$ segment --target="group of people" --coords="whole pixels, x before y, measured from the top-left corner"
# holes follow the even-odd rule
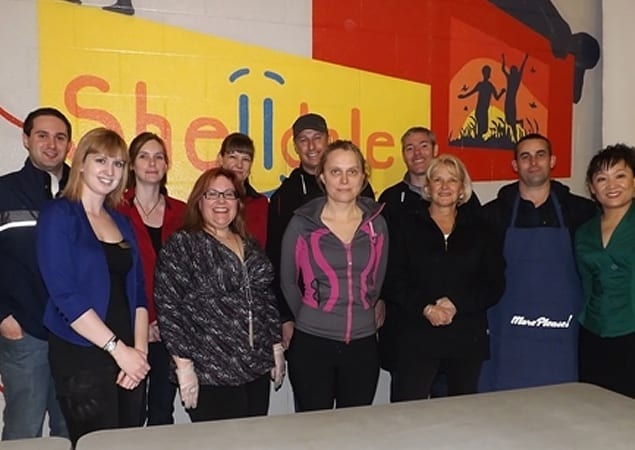
[[[268,414],[271,383],[279,389],[287,368],[298,412],[370,404],[373,400],[381,366],[391,373],[391,402],[428,398],[439,385],[446,396],[581,380],[597,384],[635,398],[635,367],[627,355],[635,349],[635,293],[631,289],[635,233],[632,204],[635,193],[635,149],[621,144],[601,150],[590,163],[586,179],[593,201],[572,194],[567,187],[549,177],[556,162],[548,138],[534,133],[518,140],[511,163],[519,181],[501,189],[496,199],[481,208],[465,165],[455,156],[441,154],[433,132],[420,126],[408,129],[402,137],[402,154],[407,170],[403,180],[386,190],[375,203],[365,158],[354,142],[330,139],[326,120],[316,113],[303,114],[292,124],[293,140],[300,163],[269,200],[248,183],[256,147],[247,135],[232,132],[221,144],[217,166],[201,173],[185,203],[169,196],[166,187],[170,156],[161,137],[144,131],[127,144],[115,131],[95,128],[79,139],[69,168],[64,161],[71,147],[71,124],[56,108],[39,108],[24,120],[23,143],[29,154],[23,170],[0,177],[0,366],[5,398],[3,440],[40,436],[46,411],[52,435],[69,436],[73,444],[85,433],[101,429],[172,423],[176,389],[192,422]]]

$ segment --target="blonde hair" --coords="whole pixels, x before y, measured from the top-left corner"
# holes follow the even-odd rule
[[[471,179],[463,162],[456,156],[445,154],[432,159],[426,171],[425,178],[426,187],[435,171],[442,166],[447,168],[452,175],[458,178],[462,185],[463,192],[459,197],[457,204],[459,206],[469,201],[473,192]],[[427,188],[422,190],[422,195],[425,200],[430,201],[431,199]]]
[[[319,187],[325,192],[325,186],[321,179],[321,176],[324,172],[326,163],[330,154],[336,150],[341,150],[353,152],[359,162],[364,179],[361,190],[365,189],[369,182],[370,173],[368,165],[360,149],[352,141],[339,139],[329,144],[322,154],[315,171],[315,175]]]
[[[81,174],[83,165],[88,155],[95,154],[103,154],[107,156],[119,158],[127,165],[129,162],[129,158],[126,144],[122,137],[114,131],[106,128],[101,127],[90,130],[82,137],[79,142],[73,156],[71,169],[68,182],[62,194],[65,197],[73,201],[80,201],[84,186]],[[122,177],[116,189],[109,193],[106,197],[104,202],[107,207],[116,208],[123,199],[123,194],[127,185],[128,171],[124,166]]]

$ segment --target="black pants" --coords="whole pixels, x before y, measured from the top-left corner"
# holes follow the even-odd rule
[[[440,371],[445,374],[447,386],[447,395],[452,396],[476,393],[483,359],[457,358],[449,358],[445,359],[433,358],[414,354],[401,356],[394,375],[394,401],[406,401],[430,398],[433,382]]]
[[[71,375],[62,375],[53,373],[57,391],[57,395],[63,415],[66,421],[70,439],[74,448],[80,437],[91,432],[99,430],[142,426],[143,421],[142,410],[143,393],[145,389],[145,383],[141,383],[135,390],[127,390],[115,385],[118,371],[115,367],[101,370],[83,370]]]
[[[176,385],[169,381],[170,365],[170,355],[162,342],[153,342],[149,344],[148,355],[148,362],[151,368],[148,374],[147,381],[148,386],[146,402],[144,403],[147,407],[146,417],[148,426],[155,425],[173,424],[174,420],[173,416]]]
[[[371,404],[374,398],[379,374],[379,363],[376,336],[354,340],[348,343],[313,336],[296,329],[287,354],[289,366],[289,375],[296,401],[296,408],[298,412],[333,408],[335,402],[336,408],[367,405]]]
[[[579,375],[580,381],[596,385],[635,399],[635,333],[617,337],[603,338],[580,326],[579,339]]]
[[[201,385],[197,404],[197,408],[186,410],[192,422],[197,422],[226,419],[260,416],[266,415],[269,407],[270,381],[270,374],[268,373],[248,383],[238,386],[223,386]]]

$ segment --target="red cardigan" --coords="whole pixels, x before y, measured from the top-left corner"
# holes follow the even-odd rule
[[[264,250],[266,244],[267,232],[268,210],[269,202],[267,197],[261,194],[257,194],[257,196],[247,195],[245,198],[245,205],[246,225],[248,233],[252,235]]]
[[[244,186],[246,195],[244,200],[245,206],[245,216],[247,232],[254,237],[264,250],[266,247],[269,199],[265,196],[257,192],[251,185],[247,179]]]
[[[141,217],[133,203],[134,195],[134,189],[128,189],[124,195],[124,200],[118,209],[122,214],[130,218],[138,244],[144,274],[149,320],[150,324],[156,320],[156,315],[153,297],[154,276],[154,272],[157,255],[155,251],[145,225]],[[163,245],[170,235],[181,228],[186,205],[184,202],[165,195],[166,202],[161,233],[161,239]]]

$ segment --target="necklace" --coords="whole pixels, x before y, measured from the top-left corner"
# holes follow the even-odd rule
[[[159,197],[155,204],[151,207],[149,211],[146,212],[146,211],[141,204],[137,197],[134,198],[136,204],[140,209],[144,215],[148,218],[158,206],[160,203],[162,198],[160,194]]]
[[[220,236],[217,234],[214,235],[217,239],[220,242],[238,256],[241,261],[242,261],[244,257],[243,250],[240,239],[235,233],[231,232],[231,234],[224,236]]]

